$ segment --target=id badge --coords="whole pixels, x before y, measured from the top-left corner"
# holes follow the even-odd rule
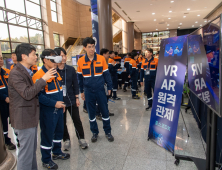
[[[150,70],[148,68],[145,72],[145,75],[150,75]]]
[[[64,85],[62,85],[63,93],[64,98],[66,95],[66,86]]]

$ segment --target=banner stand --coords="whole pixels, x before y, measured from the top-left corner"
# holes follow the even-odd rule
[[[190,137],[186,124],[184,119],[183,114],[181,110],[181,107],[180,110],[184,124],[187,132],[188,137]]]
[[[179,165],[181,159],[182,160],[190,161],[194,162],[198,170],[215,170],[215,165],[216,167],[215,161],[216,161],[215,157],[216,153],[216,139],[217,115],[212,110],[208,108],[207,121],[207,139],[206,143],[207,147],[206,159],[196,158],[198,157],[187,156],[183,155],[175,154],[175,159],[176,157],[175,164],[178,165]],[[191,102],[192,104],[192,101]]]

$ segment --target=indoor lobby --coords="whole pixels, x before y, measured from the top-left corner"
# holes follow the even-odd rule
[[[222,93],[220,85],[222,81],[221,71],[222,61],[222,0],[216,0],[81,0],[0,0],[0,129],[0,170],[39,170],[50,169],[73,170],[222,170],[222,164]],[[37,129],[37,148],[32,154],[36,155],[37,168],[25,166],[28,162],[20,161],[22,156],[33,156],[27,154],[29,149],[20,136],[21,129],[14,126],[17,120],[11,118],[18,110],[13,109],[11,102],[14,98],[11,91],[15,85],[9,75],[14,74],[19,64],[24,66],[31,82],[24,91],[30,88],[36,94],[31,98],[27,99],[22,95],[20,99],[28,102],[35,99],[40,108]],[[58,115],[57,110],[68,109],[60,118],[63,139],[55,139],[58,133],[56,128],[49,134],[46,127],[54,127],[55,118],[43,116],[49,107],[53,108],[53,115]],[[24,60],[24,54],[28,56],[33,51],[20,54],[18,46],[22,44],[29,44],[35,52],[37,58],[32,66],[36,66],[35,73],[31,67],[27,68],[22,64]],[[56,100],[53,106],[47,104],[51,97],[42,102],[42,94],[52,96],[55,91],[49,91],[49,85],[52,81],[57,91],[62,94],[63,100]],[[50,71],[47,65],[48,61],[56,65],[57,72],[46,79],[35,76],[45,69],[44,74]],[[53,148],[57,146],[61,147],[62,154],[68,156],[54,159]],[[52,138],[50,146],[43,145],[44,139],[43,128]],[[44,160],[45,149],[49,152],[53,167]],[[70,100],[67,82],[72,83],[70,87],[75,92],[74,99]],[[23,111],[22,120],[31,115],[23,110],[32,106],[21,106]],[[44,86],[37,92],[31,88],[40,84],[40,80]],[[68,129],[68,138],[64,139],[67,131],[65,121]],[[82,138],[79,129],[85,130]],[[11,143],[7,144],[7,138],[11,138]],[[54,51],[48,54],[44,54],[48,50]],[[63,71],[71,68],[73,72]],[[23,94],[18,89],[16,94]],[[41,123],[45,119],[45,127]],[[107,127],[111,128],[107,134]],[[61,106],[56,105],[61,101]],[[94,52],[90,55],[92,48]],[[93,130],[98,129],[99,133]],[[64,69],[59,68],[64,65]]]

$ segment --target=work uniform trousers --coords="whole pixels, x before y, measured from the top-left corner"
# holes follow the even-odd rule
[[[93,91],[89,89],[84,89],[86,105],[88,110],[89,119],[91,132],[97,134],[99,133],[98,126],[96,120],[96,103],[97,103],[102,115],[103,124],[103,128],[105,132],[105,134],[111,133],[111,129],[110,122],[109,114],[107,102],[107,97],[105,91],[105,89],[100,89],[96,91]]]
[[[132,94],[132,98],[134,96],[136,96],[137,87],[137,83],[138,77],[137,79],[137,74],[135,75],[131,78],[132,82],[131,90]]]
[[[11,140],[8,136],[8,126],[9,110],[9,104],[4,101],[0,101],[0,112],[1,118],[3,129],[4,136],[5,142],[5,144],[10,144],[11,142]]]
[[[122,85],[122,73],[120,74],[118,74],[118,84],[121,89]]]
[[[66,124],[67,120],[67,110],[68,110],[73,122],[74,126],[75,126],[76,134],[77,138],[80,139],[84,139],[84,132],[82,124],[79,113],[79,108],[75,106],[77,105],[71,105],[73,106],[66,107],[64,115],[64,128],[63,141],[67,140],[68,138],[70,141],[70,135],[69,137],[68,129]]]
[[[126,89],[127,85],[128,87],[129,85],[130,78],[128,78],[129,74],[127,73],[125,73],[124,76],[125,76],[124,81],[124,85],[123,89]]]
[[[55,108],[54,112],[50,111],[46,111],[48,110],[44,108],[43,107],[41,111],[40,109],[40,118],[41,138],[41,146],[42,162],[47,163],[51,160],[51,150],[54,155],[59,155],[62,153],[61,148],[61,142],[63,138],[64,126],[63,117],[64,117],[63,113],[63,109],[57,109]]]
[[[150,77],[152,78],[146,78],[145,76],[145,91],[147,95],[148,105],[148,106],[152,106],[153,99],[152,96],[152,90],[154,93],[155,81],[156,77],[154,76]]]
[[[115,76],[110,77],[112,78],[112,82],[113,88],[112,90],[113,98],[117,98],[117,94],[118,84],[118,79],[117,81],[118,77],[117,75]]]

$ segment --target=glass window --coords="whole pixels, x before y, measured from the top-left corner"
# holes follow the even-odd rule
[[[6,8],[16,11],[23,13],[25,13],[24,4],[24,0],[6,0]]]
[[[28,1],[26,1],[26,10],[28,15],[33,16],[39,18],[41,18],[40,7],[40,6]]]
[[[4,7],[4,0],[0,0],[0,6],[3,7]]]
[[[16,51],[15,50],[17,46],[18,45],[22,43],[11,43],[12,47],[12,51]]]
[[[1,49],[2,53],[11,53],[10,44],[9,42],[1,42],[0,40]]]
[[[16,19],[15,15],[16,16],[14,13],[8,13],[8,22],[10,23],[17,24]]]
[[[59,47],[60,45],[60,35],[58,34],[53,34],[54,42],[55,47]]]
[[[37,4],[40,4],[40,1],[38,0],[28,0],[31,1]]]
[[[41,31],[29,29],[29,31],[30,43],[39,44],[43,44],[43,32]]]
[[[52,1],[50,2],[51,8],[51,10],[56,11],[57,11],[56,8],[56,3]]]
[[[0,40],[4,40],[9,41],[8,30],[7,24],[0,23],[0,29],[1,27],[0,36]]]
[[[21,16],[19,17],[18,17],[17,21],[19,25],[26,26],[27,26],[26,19],[26,17]]]
[[[10,35],[11,37],[11,41],[20,42],[28,42],[28,39],[27,28],[20,27],[11,25],[9,25]]]
[[[57,13],[53,11],[51,11],[52,19],[52,21],[57,22]]]
[[[0,10],[0,21],[5,21],[6,19],[6,13],[4,11]]]
[[[44,50],[44,46],[42,45],[37,45],[31,44],[36,48],[36,52],[38,55],[39,57],[41,55],[43,50]]]

